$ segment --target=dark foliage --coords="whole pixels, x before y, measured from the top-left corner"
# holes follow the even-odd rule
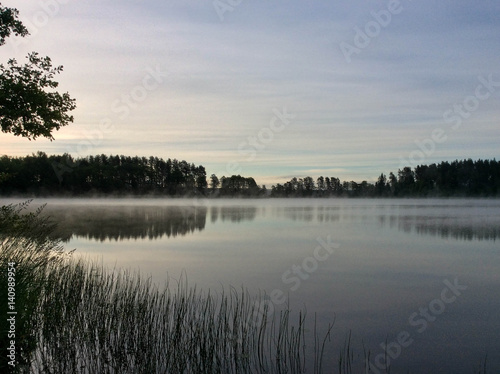
[[[53,67],[50,57],[40,57],[35,51],[27,55],[28,63],[19,66],[15,59],[9,59],[6,67],[0,63],[0,128],[2,132],[9,133],[27,138],[31,140],[41,136],[53,140],[53,132],[73,121],[73,117],[67,113],[76,108],[75,99],[72,99],[68,93],[61,94],[55,90],[59,84],[53,78],[62,72],[63,66]],[[29,34],[28,30],[18,19],[18,13],[17,9],[2,7],[0,3],[0,46],[5,44],[5,39],[11,35],[25,36]]]
[[[17,9],[13,8],[3,7],[0,3],[0,46],[5,44],[5,39],[12,34],[19,36],[25,36],[29,34],[29,33],[25,26],[18,19],[18,15],[19,13]]]
[[[134,194],[194,195],[205,194],[207,187],[205,168],[174,159],[165,160],[155,157],[139,157],[99,155],[76,159],[67,154],[55,156],[48,156],[42,152],[30,156],[15,158],[4,156],[0,158],[0,194],[6,195],[19,194],[44,195],[119,194],[117,195]]]
[[[239,175],[232,175],[231,177],[227,177],[223,176],[220,181],[220,188],[219,192],[221,196],[256,196],[260,193],[260,189],[252,177],[246,178]]]
[[[388,177],[382,173],[375,184],[364,181],[360,183],[349,181],[342,182],[337,178],[320,176],[315,183],[311,177],[301,178],[294,178],[285,183],[272,186],[271,196],[278,197],[306,197],[310,196],[323,197],[339,196],[354,197],[495,197],[500,195],[500,163],[495,160],[480,160],[474,161],[470,159],[461,161],[444,162],[428,165],[419,165],[413,169],[406,167],[398,171],[397,176],[391,172]]]
[[[205,167],[174,159],[163,160],[157,157],[140,157],[99,155],[76,159],[67,154],[54,156],[48,156],[42,152],[30,156],[15,158],[6,156],[0,157],[0,194],[6,196],[19,194],[24,195],[66,196],[95,195],[142,195],[147,194],[177,196],[194,196],[207,195],[225,197],[255,197],[268,195],[266,189],[258,186],[254,178],[237,175],[218,178],[214,174],[210,178],[210,188],[207,182]],[[396,173],[381,174],[375,183],[348,181],[342,181],[338,178],[321,176],[315,180],[311,177],[294,178],[283,184],[273,185],[269,195],[273,197],[495,197],[500,195],[500,163],[494,160],[470,160],[465,160],[418,166],[414,168],[406,167]]]

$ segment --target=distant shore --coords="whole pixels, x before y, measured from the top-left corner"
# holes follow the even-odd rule
[[[399,198],[416,197],[429,198],[470,197],[475,198],[500,197],[500,162],[493,160],[466,160],[427,165],[419,165],[413,168],[408,166],[388,174],[381,173],[375,183],[366,182],[343,181],[335,177],[294,177],[282,184],[278,183],[268,188],[264,185],[258,185],[254,178],[239,175],[219,176],[213,174],[208,177],[204,166],[173,159],[164,160],[157,157],[139,157],[99,155],[76,159],[67,154],[49,156],[42,152],[29,156],[17,158],[6,156],[0,157],[0,196],[7,197],[19,196],[26,197],[164,197],[172,198],[183,197],[208,198],[267,198],[271,197],[288,198],[322,198],[326,197],[345,198],[359,197],[366,198]]]

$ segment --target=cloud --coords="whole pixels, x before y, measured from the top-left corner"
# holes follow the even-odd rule
[[[6,55],[21,56],[32,50],[51,56],[54,62],[66,66],[60,78],[61,88],[77,98],[76,122],[55,134],[56,142],[29,142],[1,134],[2,153],[20,155],[42,150],[49,153],[70,151],[105,119],[111,120],[116,130],[104,136],[101,143],[87,152],[170,157],[206,165],[208,173],[225,170],[228,162],[239,162],[243,174],[269,181],[296,173],[335,172],[347,179],[373,179],[382,172],[397,171],[400,160],[415,147],[415,141],[429,136],[435,128],[444,127],[443,113],[475,92],[478,76],[498,73],[500,6],[493,2],[439,2],[427,0],[420,2],[401,1],[403,9],[371,42],[347,63],[338,46],[343,40],[352,44],[356,27],[363,29],[375,13],[387,8],[387,1],[347,1],[308,3],[300,1],[242,2],[221,21],[210,2],[186,1],[110,1],[66,2],[48,22],[15,50],[12,45],[2,47]],[[449,134],[449,140],[437,148],[431,162],[471,155],[482,158],[492,158],[498,155],[493,139],[497,138],[499,109],[497,92],[480,107],[460,130]],[[269,125],[274,109],[285,107],[297,118],[250,162],[238,149],[239,145]],[[150,67],[158,67],[169,74],[156,89],[148,92],[146,100],[134,103],[125,117],[116,111],[116,103],[138,86]],[[39,2],[21,3],[7,1],[3,6],[15,6],[20,10],[22,19],[31,21],[43,9]]]

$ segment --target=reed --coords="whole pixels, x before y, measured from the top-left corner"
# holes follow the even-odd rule
[[[161,288],[152,283],[151,279],[126,270],[106,268],[96,263],[71,258],[57,240],[49,239],[53,228],[47,220],[40,217],[41,209],[33,213],[21,214],[27,204],[3,207],[0,217],[1,228],[0,259],[3,270],[8,262],[16,262],[16,304],[19,308],[16,346],[18,353],[16,368],[17,372],[47,373],[297,373],[306,371],[305,343],[304,336],[305,315],[300,311],[293,319],[289,309],[270,314],[263,294],[252,298],[247,291],[232,288],[219,292],[201,291],[189,286],[185,277],[175,285],[167,284]],[[320,363],[316,361],[314,372],[319,372]],[[2,337],[6,336],[6,325],[2,325]],[[316,355],[315,361],[321,360],[321,355]],[[2,370],[8,368],[2,361]]]
[[[16,337],[16,367],[20,369],[28,367],[32,352],[36,349],[35,332],[40,321],[37,311],[40,300],[39,296],[44,290],[46,279],[46,275],[51,269],[61,265],[68,253],[59,245],[59,241],[51,239],[50,234],[55,227],[46,218],[40,217],[43,207],[32,213],[22,213],[29,206],[29,201],[24,204],[4,206],[0,207],[0,301],[0,312],[2,316],[0,324],[0,346],[7,347],[10,340],[7,333],[9,327],[5,317],[7,314],[7,271],[9,262],[15,264],[15,285]],[[0,359],[0,371],[4,372],[8,367],[6,354],[1,354]]]
[[[39,321],[36,339],[38,343],[31,362],[31,371],[35,373],[190,373],[299,373],[305,371],[304,342],[304,315],[299,313],[296,324],[292,324],[290,311],[284,310],[269,319],[263,318],[255,324],[255,313],[261,306],[259,299],[250,297],[247,292],[231,289],[226,293],[205,293],[188,286],[185,279],[173,287],[168,286],[160,290],[148,279],[124,270],[108,270],[96,264],[82,261],[69,261],[64,265],[51,270],[36,314],[44,317]]]
[[[306,314],[300,310],[294,314],[287,308],[270,314],[266,302],[266,295],[251,296],[247,291],[230,288],[221,292],[205,291],[189,286],[185,276],[175,284],[167,284],[160,288],[150,278],[122,269],[109,269],[92,261],[75,259],[50,235],[54,227],[45,219],[40,217],[41,209],[33,213],[21,214],[28,203],[18,206],[0,207],[0,253],[1,277],[0,298],[5,301],[6,267],[7,262],[16,262],[16,306],[18,313],[16,336],[17,361],[14,373],[86,373],[90,374],[163,373],[298,373],[311,372],[317,374],[325,372],[325,348],[331,337],[332,325],[323,333],[318,332],[315,318],[312,336],[306,337]],[[368,368],[361,363],[370,361],[370,351],[364,350],[364,360],[353,353],[350,333],[340,351],[337,366],[338,373],[369,372]],[[0,344],[6,347],[7,325],[2,317]],[[3,354],[0,360],[0,372],[6,372],[10,369]],[[483,366],[474,372],[486,374],[486,357]],[[2,302],[1,314],[6,316],[6,303]]]

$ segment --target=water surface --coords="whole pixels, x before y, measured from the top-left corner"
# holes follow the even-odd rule
[[[295,310],[306,308],[310,319],[316,313],[319,328],[324,330],[334,319],[332,358],[337,353],[349,332],[355,355],[363,356],[363,344],[371,353],[372,371],[377,372],[376,356],[382,363],[383,343],[389,344],[391,372],[434,373],[473,373],[488,354],[488,368],[494,371],[500,369],[500,244],[500,200],[380,199],[323,199],[201,200],[124,199],[120,200],[49,200],[46,210],[59,224],[58,234],[77,255],[100,261],[109,266],[133,268],[161,283],[178,279],[185,273],[191,286],[219,291],[230,286],[248,289],[253,295],[263,291],[275,297],[269,302],[279,308],[283,306],[281,294],[289,297],[290,307]]]

